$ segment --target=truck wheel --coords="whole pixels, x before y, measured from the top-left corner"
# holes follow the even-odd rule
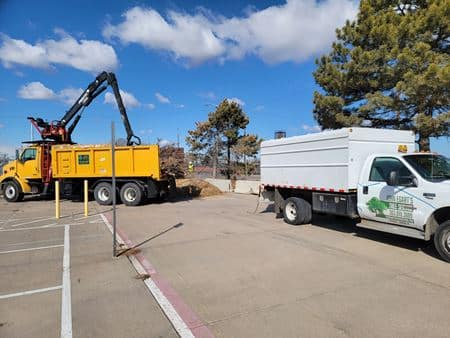
[[[112,187],[110,183],[105,182],[101,182],[95,187],[94,192],[94,197],[98,204],[103,205],[111,205],[113,200],[112,189]]]
[[[140,204],[142,200],[144,194],[142,190],[138,184],[131,182],[129,182],[122,186],[122,187],[120,191],[120,196],[121,200],[125,205],[130,206],[136,206]]]
[[[299,225],[305,223],[310,223],[312,216],[311,206],[308,202],[303,199],[295,197],[290,197],[285,201],[283,209],[283,217],[285,222],[292,225]]]
[[[21,190],[19,184],[13,181],[9,181],[4,184],[4,189],[3,189],[5,200],[9,202],[18,202],[22,200],[23,200],[24,195]]]
[[[436,249],[440,255],[445,261],[450,262],[450,220],[447,220],[438,227],[434,235],[434,244]]]

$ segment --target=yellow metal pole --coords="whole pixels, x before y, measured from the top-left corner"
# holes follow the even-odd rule
[[[60,217],[60,189],[59,180],[56,180],[55,183],[55,215],[56,219],[59,219]]]
[[[86,218],[88,215],[88,180],[84,180],[84,214]]]

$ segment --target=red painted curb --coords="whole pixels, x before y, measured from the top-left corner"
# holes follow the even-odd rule
[[[214,338],[213,334],[210,330],[200,319],[195,313],[182,299],[178,294],[171,286],[168,281],[163,278],[154,267],[140,251],[134,255],[139,262],[150,276],[152,280],[161,291],[171,304],[178,314],[186,324],[190,330],[191,330],[195,337],[202,338]],[[127,245],[129,247],[135,246],[129,238],[123,230],[117,227],[117,232]],[[105,214],[105,217],[111,222],[109,214]]]

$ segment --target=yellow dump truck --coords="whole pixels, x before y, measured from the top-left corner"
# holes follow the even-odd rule
[[[102,205],[110,205],[113,199],[112,182],[112,150],[110,145],[53,145],[47,142],[39,142],[26,147],[16,160],[4,165],[2,175],[0,179],[0,187],[6,200],[10,202],[22,201],[24,194],[50,194],[53,190],[53,184],[55,180],[61,181],[61,193],[66,197],[81,195],[84,180],[88,181],[89,190],[93,193],[95,200]],[[125,205],[135,206],[147,199],[160,199],[165,197],[168,192],[170,179],[161,175],[159,159],[159,147],[155,145],[141,145],[137,146],[115,146],[115,157],[116,193]]]

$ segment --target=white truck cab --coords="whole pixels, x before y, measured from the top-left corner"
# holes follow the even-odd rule
[[[275,201],[275,212],[283,216],[286,222],[293,224],[310,223],[312,212],[318,212],[351,217],[359,220],[357,226],[425,240],[429,240],[434,236],[435,247],[443,259],[450,262],[450,161],[444,156],[432,153],[414,153],[414,136],[413,132],[364,128],[346,128],[344,129],[263,142],[261,146],[261,182],[263,186],[263,196]]]

